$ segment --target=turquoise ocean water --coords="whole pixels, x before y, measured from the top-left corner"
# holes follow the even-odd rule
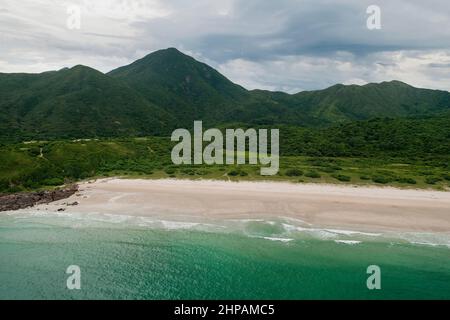
[[[422,234],[418,233],[378,234],[318,229],[290,219],[216,221],[200,223],[161,221],[134,217],[93,214],[44,214],[37,211],[26,213],[5,213],[0,215],[0,299],[412,299],[450,299],[450,234]],[[75,264],[81,268],[81,290],[67,290],[66,285],[66,268]],[[381,290],[369,291],[366,285],[367,276],[366,270],[369,265],[378,265],[381,269]]]

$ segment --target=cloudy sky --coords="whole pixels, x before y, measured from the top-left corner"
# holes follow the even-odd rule
[[[249,89],[256,88],[294,92],[324,88],[337,83],[358,84],[396,79],[421,87],[450,90],[450,0],[335,0],[85,0],[0,0],[0,72],[40,72],[83,64],[105,72],[129,63],[157,49],[175,47],[216,68],[233,81]],[[374,4],[381,8],[381,29],[371,31],[367,27],[367,7]],[[68,27],[74,25],[68,10],[75,5],[81,10],[80,29]]]

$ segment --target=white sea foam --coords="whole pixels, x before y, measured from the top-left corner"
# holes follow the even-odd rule
[[[361,242],[363,241],[349,240],[334,240],[334,242],[341,244],[355,245],[363,243]]]
[[[345,230],[331,229],[323,229],[325,230],[334,233],[342,235],[350,235],[348,236],[355,235],[359,235],[373,237],[377,237],[383,235],[379,233],[371,233],[356,231]]]
[[[90,227],[94,222],[96,227],[109,226],[126,228],[132,226],[154,229],[178,230],[188,230],[210,232],[240,233],[250,237],[258,237],[273,241],[288,242],[307,236],[321,240],[330,240],[344,244],[357,244],[368,241],[384,241],[399,244],[405,242],[420,246],[441,247],[450,248],[450,233],[396,232],[374,233],[352,230],[322,228],[314,227],[300,220],[284,218],[267,220],[261,219],[243,219],[196,221],[175,220],[161,219],[157,217],[142,217],[102,213],[98,212],[84,213],[69,211],[56,212],[52,210],[33,209],[5,212],[6,216],[16,219],[30,219],[51,218],[50,222],[75,228]],[[280,229],[274,229],[273,233],[261,234],[249,231],[248,225],[254,223],[273,226],[280,226]]]
[[[342,235],[349,236],[359,236],[374,237],[378,237],[383,234],[377,233],[370,233],[358,231],[343,230],[333,229],[318,228],[298,226],[283,223],[282,225],[286,231],[293,233],[294,232],[299,232],[308,233],[322,239],[328,239],[337,238]]]
[[[450,248],[450,233],[420,233],[416,232],[412,233],[407,231],[406,233],[402,233],[394,234],[393,237],[403,240],[416,245],[429,246],[436,247],[441,246],[445,246]]]
[[[431,246],[433,247],[442,246],[442,244],[433,243],[421,242],[411,242],[411,243],[416,245]]]
[[[295,239],[286,238],[270,237],[263,237],[263,239],[270,240],[270,241],[274,241],[285,242],[285,243],[293,241]]]
[[[169,230],[184,229],[190,229],[192,228],[200,225],[200,223],[185,222],[173,221],[162,220],[159,222],[161,222],[164,228]]]

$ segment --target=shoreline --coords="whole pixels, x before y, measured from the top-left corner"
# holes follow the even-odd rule
[[[69,213],[96,213],[142,217],[180,221],[204,221],[213,220],[290,218],[300,220],[309,225],[349,230],[374,231],[450,232],[450,192],[422,190],[398,189],[391,187],[370,187],[321,184],[296,184],[285,182],[255,182],[239,181],[162,179],[158,180],[108,178],[99,180],[79,183],[79,190],[69,198],[23,210],[65,211]]]

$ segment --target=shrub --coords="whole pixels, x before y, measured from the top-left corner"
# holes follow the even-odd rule
[[[300,170],[295,168],[290,169],[286,170],[285,175],[291,177],[296,177],[304,175],[302,174],[304,173]]]
[[[8,181],[5,179],[1,179],[0,182],[0,192],[1,192],[5,191],[9,189],[9,181]]]
[[[244,171],[241,171],[239,175],[242,176],[248,176],[248,173]]]
[[[43,180],[42,184],[45,185],[50,186],[54,186],[63,185],[64,183],[63,179],[59,178],[51,178]]]
[[[332,175],[332,177],[340,181],[345,182],[349,182],[351,181],[351,177],[344,175],[339,174],[336,174]]]
[[[426,183],[432,185],[433,185],[443,180],[437,177],[427,177],[425,180]]]
[[[417,184],[416,180],[412,178],[399,178],[396,180],[400,183],[409,184]]]
[[[372,179],[375,183],[386,184],[392,181],[393,180],[389,178],[384,176],[376,176],[372,178]]]
[[[36,147],[31,147],[33,148],[28,149],[28,154],[33,157],[36,157],[40,155],[40,148]]]
[[[443,180],[444,179],[448,181],[450,181],[450,174],[443,174],[442,178],[443,176]]]
[[[306,173],[305,172],[305,176],[311,178],[320,178],[321,176],[318,172],[314,171],[310,171]]]
[[[165,171],[165,173],[169,175],[172,175],[177,171],[173,168],[167,168],[163,171]]]
[[[359,179],[364,180],[370,180],[371,178],[369,176],[363,175],[359,177],[361,178]]]
[[[233,171],[228,172],[228,176],[238,176],[239,174],[240,173],[236,170],[231,170]]]

